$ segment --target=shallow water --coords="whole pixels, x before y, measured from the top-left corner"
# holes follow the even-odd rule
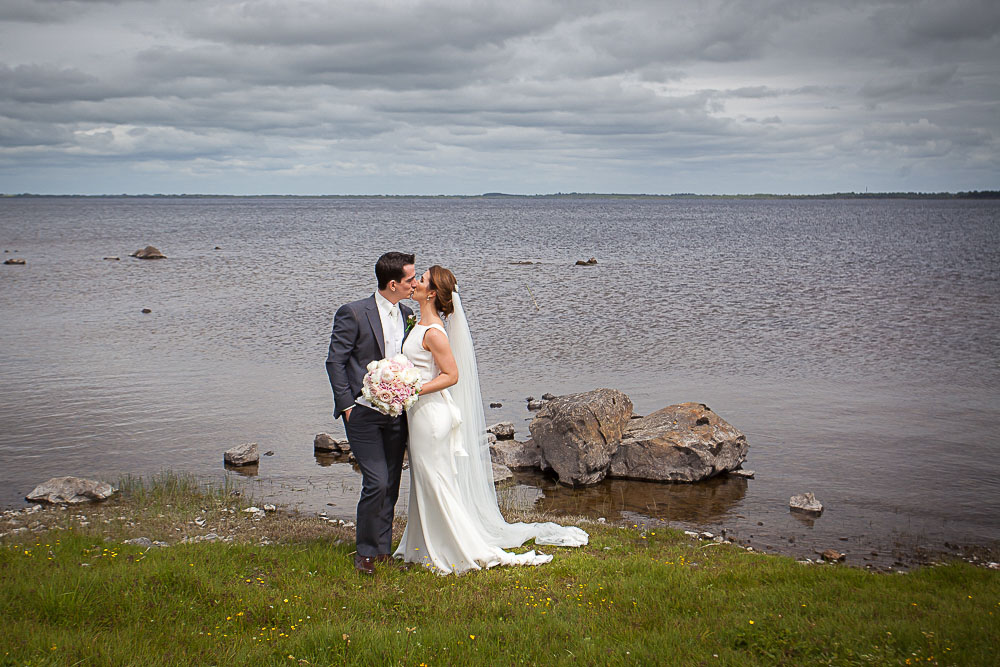
[[[272,452],[248,482],[258,496],[346,517],[353,513],[361,479],[348,464],[314,458],[311,443],[316,432],[344,433],[330,418],[332,402],[324,364],[332,316],[339,304],[371,293],[373,260],[387,248],[415,251],[419,270],[440,262],[458,274],[476,342],[486,401],[504,405],[487,411],[487,421],[511,420],[528,437],[526,396],[613,387],[628,393],[642,415],[674,402],[702,401],[747,434],[755,480],[721,480],[690,486],[613,482],[589,489],[568,491],[539,476],[521,475],[510,499],[544,509],[618,518],[656,517],[681,525],[716,526],[763,543],[793,540],[803,552],[837,543],[859,553],[891,550],[894,542],[928,544],[998,540],[1000,378],[1000,203],[987,201],[507,199],[0,199],[0,249],[27,260],[26,266],[0,266],[0,362],[4,396],[0,409],[0,503],[15,506],[36,483],[61,473],[110,478],[174,468],[210,478],[223,476],[222,450],[249,440]],[[813,490],[828,509],[811,526],[787,512],[788,496]],[[142,262],[126,255],[151,242],[170,259]],[[598,265],[578,268],[573,262],[593,256]]]

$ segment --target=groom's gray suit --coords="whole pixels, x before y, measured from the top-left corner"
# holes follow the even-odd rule
[[[381,318],[374,295],[343,305],[335,315],[326,366],[334,396],[334,419],[341,417],[346,409],[354,406],[344,424],[348,439],[363,476],[362,493],[358,504],[356,538],[358,556],[369,557],[391,554],[391,535],[395,504],[397,500],[407,435],[405,416],[393,418],[355,402],[360,395],[367,365],[372,361],[385,358],[386,354]],[[404,324],[413,311],[403,304],[397,304]]]

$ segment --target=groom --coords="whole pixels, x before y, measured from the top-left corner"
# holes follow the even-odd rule
[[[342,417],[351,449],[362,471],[363,483],[357,514],[355,568],[363,574],[373,574],[376,562],[391,562],[391,535],[395,504],[398,497],[403,458],[407,439],[405,416],[392,418],[374,409],[361,394],[363,380],[368,363],[401,353],[407,320],[412,314],[411,309],[398,303],[409,297],[417,283],[414,254],[387,252],[380,257],[375,266],[378,288],[372,296],[340,306],[335,316],[326,365],[334,396],[334,418]]]

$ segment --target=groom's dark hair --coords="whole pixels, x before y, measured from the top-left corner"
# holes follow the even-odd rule
[[[375,266],[375,272],[378,283],[378,289],[385,289],[390,281],[401,281],[404,277],[404,266],[415,264],[415,255],[397,252],[387,252],[378,259]]]

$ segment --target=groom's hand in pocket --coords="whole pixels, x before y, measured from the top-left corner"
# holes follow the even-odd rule
[[[349,422],[351,412],[355,408],[351,407],[346,409],[343,413],[344,421],[345,423]]]

